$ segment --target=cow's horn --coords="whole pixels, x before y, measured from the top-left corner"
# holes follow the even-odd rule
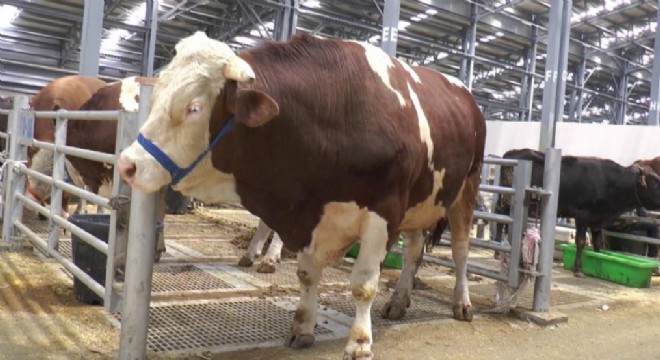
[[[235,80],[239,82],[251,81],[255,79],[256,77],[253,70],[249,64],[241,58],[237,56],[231,58],[225,67],[223,73],[225,78]]]

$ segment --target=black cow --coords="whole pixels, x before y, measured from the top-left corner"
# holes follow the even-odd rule
[[[660,209],[660,178],[650,167],[635,165],[624,167],[611,160],[592,157],[562,156],[557,217],[575,218],[577,251],[574,269],[575,276],[582,277],[581,257],[586,241],[586,230],[591,229],[593,247],[598,252],[602,245],[602,228],[616,220],[621,214],[642,207],[651,210]],[[502,158],[532,161],[532,186],[542,187],[545,153],[529,149],[509,150]],[[512,186],[513,168],[509,166],[502,166],[500,181],[501,186]],[[502,195],[496,207],[496,212],[502,214],[510,214],[510,196]],[[495,241],[501,241],[502,225],[498,224],[495,236]],[[531,203],[530,208],[530,215],[535,214],[537,204]]]

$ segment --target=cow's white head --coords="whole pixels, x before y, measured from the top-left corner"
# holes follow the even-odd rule
[[[146,192],[154,192],[173,181],[172,173],[163,167],[163,162],[156,159],[151,151],[145,151],[144,138],[154,146],[176,166],[183,168],[189,167],[209,146],[209,121],[218,96],[228,80],[232,80],[238,83],[252,83],[255,79],[255,73],[248,63],[235,54],[226,44],[209,38],[202,32],[198,32],[193,35],[183,39],[176,45],[176,55],[161,73],[153,90],[151,111],[148,119],[140,130],[142,138],[123,151],[118,162],[118,166],[124,180],[134,188]],[[208,159],[203,165],[208,167],[212,163]]]

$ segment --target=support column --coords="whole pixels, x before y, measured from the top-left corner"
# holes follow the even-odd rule
[[[400,18],[400,0],[385,0],[383,12],[382,37],[381,48],[391,56],[396,57],[396,53],[398,33],[398,25]]]
[[[82,29],[81,47],[79,67],[79,74],[87,76],[98,76],[100,52],[103,25],[104,5],[104,0],[85,0],[84,5],[84,11]]]
[[[576,106],[575,111],[576,109],[575,119],[576,117],[577,122],[581,122],[582,118],[582,114],[584,98],[584,91],[586,70],[587,64],[586,53],[586,49],[583,48],[582,54],[582,58],[578,72],[576,84],[578,88],[578,93]]]
[[[468,64],[466,72],[466,85],[471,92],[473,88],[474,74],[474,66],[475,62],[474,59],[476,47],[476,36],[478,21],[478,7],[475,3],[471,3],[471,23],[468,35],[468,46],[469,50],[468,54],[469,56],[468,60]]]
[[[624,61],[622,65],[621,76],[619,83],[618,94],[618,100],[619,102],[617,107],[616,120],[615,118],[616,123],[621,125],[625,124],[625,121],[627,109],[627,101],[628,77],[629,79],[628,70],[629,66],[628,61]]]
[[[559,59],[558,75],[559,74],[557,85],[556,110],[557,122],[563,122],[564,117],[566,86],[567,74],[568,56],[570,41],[570,22],[572,15],[572,0],[565,0],[562,9],[562,16]],[[554,135],[553,133],[552,147],[554,147]]]
[[[148,27],[144,37],[144,42],[143,53],[144,55],[141,66],[141,75],[150,77],[153,76],[154,67],[155,49],[156,39],[158,24],[158,6],[159,8],[158,0],[146,0],[146,10],[145,25]]]
[[[462,82],[466,84],[467,82],[468,56],[463,56],[461,60],[459,72],[459,78]],[[462,44],[462,49],[463,53],[467,55],[469,52],[469,41],[468,36],[469,32],[468,32],[467,28],[463,31]]]
[[[535,25],[532,29],[532,37],[528,55],[528,66],[526,69],[527,72],[534,74],[536,73],[536,69],[538,48],[538,29]],[[535,76],[529,75],[528,78],[528,90],[526,96],[524,107],[526,110],[526,121],[531,121],[533,112],[533,103],[535,87]]]
[[[569,98],[568,120],[570,122],[575,122],[575,110],[577,101],[578,89],[578,79],[575,75],[572,81],[572,87],[571,94]]]
[[[527,95],[529,88],[529,80],[530,74],[524,73],[521,79],[521,89],[519,103],[519,107],[522,109],[518,115],[518,121],[524,121],[526,117],[527,112],[525,106],[527,102]],[[529,64],[531,60],[530,57],[530,49],[526,47],[524,57],[523,66],[526,71],[529,69]]]
[[[649,116],[647,122],[648,125],[659,125],[660,119],[660,115],[658,107],[660,103],[660,56],[654,56],[652,72],[651,89]],[[654,54],[660,54],[660,31],[656,31],[655,37]],[[657,23],[660,23],[660,9],[657,12]]]
[[[547,51],[545,75],[545,84],[543,94],[543,101],[539,150],[544,151],[550,147],[554,147],[555,139],[555,125],[558,119],[563,114],[565,83],[565,74],[568,46],[562,47],[563,38],[569,39],[564,36],[564,20],[566,20],[566,25],[570,25],[570,16],[565,17],[564,6],[567,2],[569,11],[571,9],[570,5],[571,1],[557,0],[552,0],[550,11],[550,20],[547,28],[549,29]],[[563,62],[563,69],[561,66]]]
[[[298,0],[282,0],[283,5],[283,9],[276,15],[274,23],[274,33],[276,41],[287,41],[294,35],[296,31],[299,2]]]

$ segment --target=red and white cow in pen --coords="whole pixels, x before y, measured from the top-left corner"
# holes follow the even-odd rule
[[[226,45],[199,32],[177,43],[177,54],[160,75],[153,92],[151,112],[135,143],[123,151],[117,165],[123,177],[136,191],[153,192],[170,183],[183,194],[208,202],[240,203],[276,231],[288,249],[297,252],[300,299],[287,344],[295,349],[313,345],[317,314],[318,286],[323,268],[340,259],[359,238],[362,246],[349,279],[357,310],[344,353],[344,359],[371,359],[372,355],[371,305],[378,290],[380,266],[390,245],[395,243],[401,230],[407,241],[404,267],[394,292],[382,314],[387,317],[399,317],[409,305],[412,282],[423,244],[422,230],[433,227],[447,213],[451,225],[453,257],[457,267],[453,311],[455,319],[471,321],[472,312],[466,272],[470,230],[482,166],[486,129],[484,118],[470,92],[457,80],[423,67],[412,68],[371,45],[350,41],[320,39],[304,34],[295,35],[290,41],[266,43],[237,55]]]

